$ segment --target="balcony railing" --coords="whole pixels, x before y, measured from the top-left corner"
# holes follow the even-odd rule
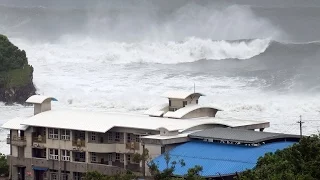
[[[73,140],[72,143],[73,146],[81,147],[85,147],[85,140]]]
[[[74,157],[73,162],[86,162],[86,159],[84,158],[75,158]]]
[[[130,142],[126,143],[126,149],[135,150],[139,150],[140,148],[140,143],[138,142]]]
[[[11,139],[10,134],[8,134],[7,139],[7,144],[11,144],[10,143],[13,145],[18,146],[26,146],[26,138],[23,136],[20,137],[15,135],[14,135]]]
[[[59,160],[59,155],[55,155],[49,154],[49,159],[55,160]]]
[[[34,143],[46,143],[46,136],[40,136],[42,135],[34,137],[32,139]]]

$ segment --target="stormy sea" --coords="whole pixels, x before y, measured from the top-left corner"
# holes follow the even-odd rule
[[[6,34],[15,45],[27,52],[29,62],[34,68],[34,82],[39,94],[56,97],[59,101],[53,103],[53,109],[81,109],[89,111],[113,111],[141,113],[151,106],[167,101],[159,95],[169,90],[177,90],[194,91],[194,83],[196,90],[207,95],[200,99],[200,103],[213,105],[224,109],[216,117],[231,117],[254,120],[266,120],[271,122],[271,127],[265,131],[299,134],[298,116],[302,115],[304,134],[319,133],[320,120],[320,0],[305,0],[301,1],[289,0],[231,0],[227,2],[223,0],[95,0],[0,0],[0,34]],[[34,109],[20,105],[8,106],[0,103],[0,125],[13,117],[31,115]],[[9,152],[5,141],[7,130],[1,130],[0,152]]]

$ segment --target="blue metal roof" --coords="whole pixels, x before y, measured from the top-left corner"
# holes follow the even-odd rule
[[[228,175],[254,168],[259,157],[263,155],[268,152],[274,152],[279,149],[283,149],[290,146],[296,142],[277,142],[263,145],[259,146],[251,146],[237,145],[217,143],[198,141],[193,141],[178,146],[170,151],[169,152],[170,158],[170,162],[175,161],[184,160],[185,164],[184,168],[177,164],[175,169],[174,174],[182,176],[182,175],[186,174],[188,169],[194,167],[195,165],[199,165],[203,167],[202,176],[209,177],[219,176],[219,174],[224,175]],[[153,160],[158,166],[160,171],[166,169],[166,162],[163,154]]]

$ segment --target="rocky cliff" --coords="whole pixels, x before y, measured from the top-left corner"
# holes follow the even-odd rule
[[[23,104],[28,97],[35,94],[36,89],[33,83],[33,67],[28,64],[28,62],[25,51],[21,50],[10,42],[6,36],[0,35],[0,100],[7,104],[18,103]]]

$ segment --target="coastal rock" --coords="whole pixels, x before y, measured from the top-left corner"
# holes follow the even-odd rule
[[[27,59],[25,51],[21,50],[10,42],[6,36],[0,35],[0,101],[4,102],[8,104],[18,103],[23,104],[28,97],[35,94],[36,89],[33,83],[33,67],[29,65]]]

